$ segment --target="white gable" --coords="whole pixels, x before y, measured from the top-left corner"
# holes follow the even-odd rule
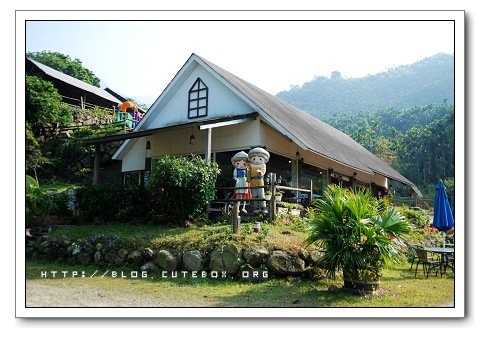
[[[143,127],[146,129],[160,128],[169,126],[214,119],[230,116],[241,115],[247,114],[255,111],[223,84],[208,71],[199,64],[195,62],[196,66],[193,70],[177,88],[175,93],[169,95],[168,101],[153,107],[153,111],[149,111],[150,118]],[[188,106],[189,90],[198,78],[208,87],[208,115],[204,117],[188,119]]]

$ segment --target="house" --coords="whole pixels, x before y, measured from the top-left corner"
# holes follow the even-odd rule
[[[266,148],[272,154],[266,170],[275,173],[283,180],[282,184],[294,187],[313,187],[314,193],[321,194],[327,184],[334,183],[351,187],[367,187],[376,195],[381,195],[388,189],[390,180],[394,180],[418,190],[410,181],[348,136],[309,114],[287,103],[197,55],[193,53],[147,112],[146,116],[129,135],[115,135],[94,140],[91,144],[119,140],[125,140],[112,157],[121,161],[124,181],[141,181],[148,175],[153,161],[167,154],[185,155],[192,154],[204,154],[207,159],[215,160],[222,169],[220,184],[224,181],[226,186],[232,185],[232,167],[229,159],[236,152],[258,146]]]
[[[63,73],[48,66],[27,57],[25,61],[26,73],[28,75],[35,75],[53,84],[61,96],[63,102],[73,106],[77,106],[83,109],[88,108],[98,107],[106,109],[111,109],[113,113],[115,107],[122,102],[116,97],[107,91]]]
[[[102,89],[63,73],[39,62],[26,57],[26,75],[35,75],[52,83],[57,90],[61,97],[63,102],[74,108],[87,109],[98,108],[109,111],[114,119],[114,125],[123,126],[128,130],[134,127],[141,119],[144,115],[145,111],[134,103],[129,102],[125,97],[115,92],[109,88]],[[121,109],[121,105],[130,104],[132,109],[128,111]]]

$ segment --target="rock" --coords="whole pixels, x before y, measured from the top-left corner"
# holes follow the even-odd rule
[[[54,248],[48,247],[41,250],[42,255],[43,254],[48,257],[48,256],[52,258],[56,258],[55,257],[56,250],[52,249]]]
[[[117,254],[121,260],[124,260],[127,256],[129,251],[124,248],[123,248],[121,249],[117,252]]]
[[[73,250],[73,246],[71,245],[69,245],[66,249],[67,255],[72,255]]]
[[[138,266],[142,263],[143,259],[143,256],[141,252],[137,251],[133,251],[128,255],[127,260],[136,266]]]
[[[143,255],[146,260],[151,260],[155,258],[155,253],[152,249],[148,248],[145,248],[143,251]]]
[[[330,285],[328,288],[328,292],[335,293],[337,293],[341,291],[341,288],[340,288],[335,285]]]
[[[100,251],[96,251],[94,255],[94,261],[95,263],[99,263],[101,261],[102,257]]]
[[[225,271],[229,275],[235,275],[242,264],[242,254],[241,249],[236,246],[232,244],[224,245],[225,246],[218,247],[211,253],[209,266],[211,270],[220,272]]]
[[[95,250],[91,244],[87,242],[83,245],[82,250],[83,251],[89,254],[94,254]]]
[[[250,266],[254,267],[258,267],[265,262],[269,254],[268,250],[264,248],[248,248],[244,250],[243,256],[245,260]]]
[[[43,242],[49,240],[50,236],[48,235],[43,235],[38,237],[37,237],[35,241],[37,245],[38,245]]]
[[[78,264],[83,265],[87,265],[91,263],[92,261],[92,257],[90,254],[83,252],[82,252],[78,255],[77,260]]]
[[[39,249],[42,251],[49,247],[50,246],[50,242],[47,240],[42,242],[39,245]]]
[[[34,248],[30,246],[29,248],[28,245],[25,249],[25,257],[27,258],[31,258],[33,254],[35,251],[35,249]]]
[[[269,270],[275,274],[282,276],[296,276],[301,274],[305,267],[305,262],[298,257],[292,256],[287,253],[283,251],[274,251],[267,260],[267,266]]]
[[[140,270],[143,271],[154,272],[159,270],[158,266],[152,262],[148,262],[146,263],[140,267]]]
[[[122,261],[115,251],[112,250],[105,253],[105,260],[108,264],[112,266],[116,266],[122,263]]]
[[[95,247],[95,249],[98,251],[102,251],[100,250],[104,247],[103,246],[101,243],[97,243]]]
[[[165,250],[161,250],[157,253],[157,257],[154,261],[155,264],[161,268],[168,271],[175,271],[178,265],[178,262],[175,256],[170,253],[169,251]]]
[[[322,252],[318,250],[314,250],[310,252],[309,255],[306,260],[306,264],[309,266],[317,266],[320,260],[323,256],[323,252]]]
[[[199,250],[195,250],[184,253],[182,261],[183,261],[183,265],[187,271],[201,271],[204,269],[204,265],[202,256]]]
[[[62,258],[67,256],[68,254],[66,248],[61,247],[57,249],[55,255],[58,257]]]
[[[298,254],[299,258],[300,258],[305,261],[307,261],[310,255],[310,254],[307,250],[303,248],[299,248],[299,250]]]

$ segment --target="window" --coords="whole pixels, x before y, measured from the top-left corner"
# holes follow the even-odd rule
[[[199,77],[197,79],[189,91],[188,108],[188,118],[191,119],[196,118],[203,117],[207,116],[208,112],[208,88]]]

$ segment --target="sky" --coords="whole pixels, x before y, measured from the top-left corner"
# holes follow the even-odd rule
[[[148,106],[158,97],[193,52],[274,95],[295,85],[301,85],[317,76],[330,77],[332,71],[339,71],[344,78],[354,78],[379,73],[398,66],[412,63],[439,53],[454,54],[454,29],[452,21],[411,21],[183,21],[29,21],[26,25],[26,51],[33,52],[48,50],[62,53],[78,59],[100,79],[102,88],[106,86],[121,94],[132,98]]]

